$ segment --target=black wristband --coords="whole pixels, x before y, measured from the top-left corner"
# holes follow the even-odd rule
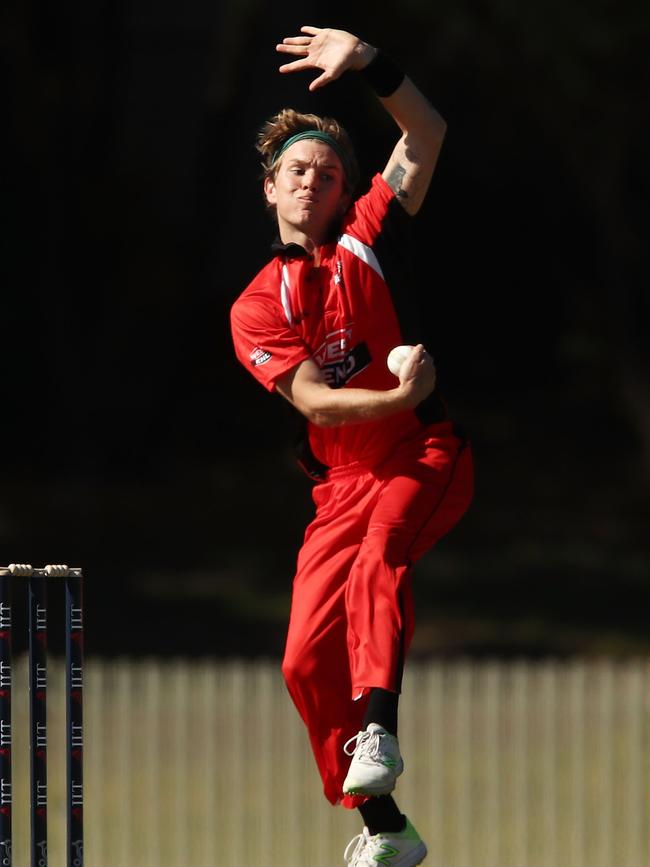
[[[405,75],[388,56],[377,50],[375,57],[367,66],[360,70],[361,74],[379,97],[385,98],[391,96],[398,88],[404,80]]]

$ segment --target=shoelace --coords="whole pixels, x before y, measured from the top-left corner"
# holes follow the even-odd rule
[[[368,827],[364,827],[363,832],[352,839],[345,850],[344,856],[344,860],[355,867],[377,867],[379,860],[383,863],[387,853],[389,856],[396,854],[395,850],[382,844],[382,840],[381,836],[374,838],[370,835]],[[353,846],[356,847],[351,851]]]
[[[372,759],[377,759],[379,755],[380,740],[381,736],[378,732],[359,731],[356,735],[351,738],[345,743],[343,748],[346,755],[351,756],[357,754],[358,757],[367,756]],[[354,746],[350,751],[349,744],[354,744]]]
[[[369,832],[367,827],[364,827],[363,831],[352,839],[346,848],[344,855],[344,861],[357,867],[363,867],[364,864],[371,865],[370,861],[366,859],[362,860],[366,847],[369,841]]]

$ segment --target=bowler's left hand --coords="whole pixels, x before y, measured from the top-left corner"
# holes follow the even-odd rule
[[[302,36],[284,38],[282,43],[275,46],[278,52],[295,55],[300,58],[279,67],[281,73],[293,72],[313,68],[323,70],[321,75],[310,83],[308,90],[312,91],[338,78],[349,69],[358,70],[367,66],[376,54],[377,50],[349,32],[328,28],[318,28],[304,25],[301,29]]]

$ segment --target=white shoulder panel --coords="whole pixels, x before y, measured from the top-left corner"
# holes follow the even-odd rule
[[[338,240],[338,244],[359,258],[372,268],[379,276],[384,277],[381,267],[372,248],[350,235],[346,234],[342,234]]]
[[[293,326],[293,321],[290,302],[289,292],[288,269],[286,263],[282,269],[281,292],[281,299],[283,308],[289,325]]]

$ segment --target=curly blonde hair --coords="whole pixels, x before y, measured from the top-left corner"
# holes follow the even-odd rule
[[[289,108],[284,108],[264,123],[258,134],[256,147],[262,157],[263,178],[275,179],[282,158],[276,157],[284,142],[296,134],[310,130],[318,130],[331,136],[339,145],[344,157],[343,164],[346,192],[353,193],[359,178],[359,168],[351,141],[346,131],[335,119],[308,114],[301,113]]]

